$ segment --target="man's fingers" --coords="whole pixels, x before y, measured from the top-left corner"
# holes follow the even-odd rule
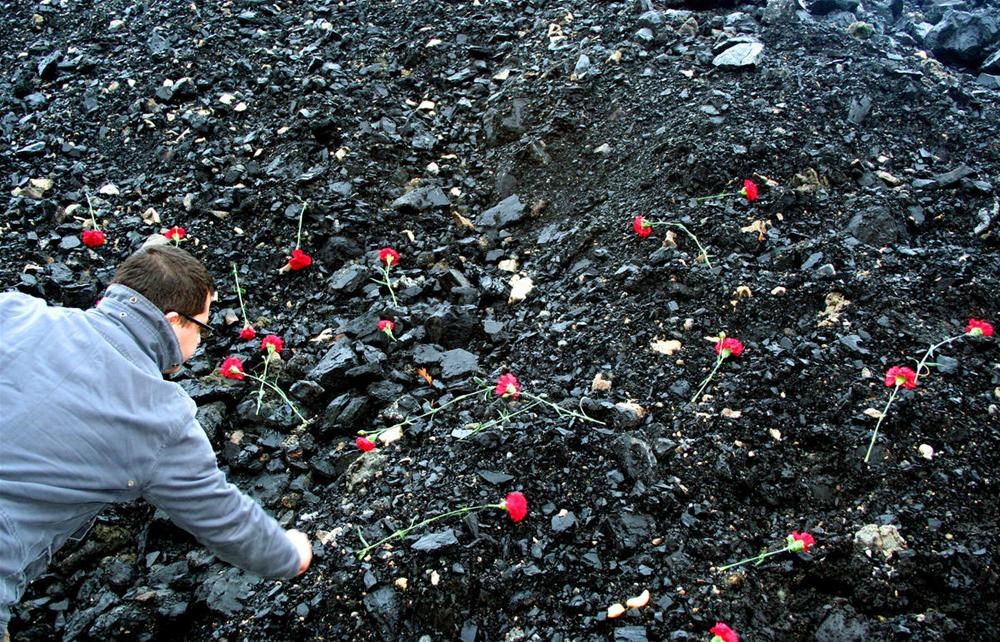
[[[294,529],[286,531],[286,535],[295,546],[299,553],[300,561],[300,565],[298,575],[300,575],[306,571],[311,564],[312,556],[312,547],[308,537],[305,533]]]

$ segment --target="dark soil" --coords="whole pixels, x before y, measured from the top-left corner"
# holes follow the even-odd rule
[[[883,424],[870,466],[861,461],[889,389],[881,381],[888,366],[913,363],[932,343],[962,333],[968,318],[1000,319],[998,98],[972,67],[947,66],[921,52],[916,26],[933,7],[906,2],[897,23],[886,1],[848,15],[765,10],[762,5],[702,2],[695,12],[656,5],[662,22],[640,37],[642,4],[531,1],[284,3],[109,0],[97,3],[3,3],[0,158],[9,196],[2,219],[0,283],[67,306],[92,306],[119,263],[153,233],[181,224],[190,236],[184,246],[210,266],[221,287],[212,322],[220,331],[176,378],[190,393],[229,477],[281,520],[312,535],[316,559],[307,574],[291,582],[259,580],[217,560],[147,504],[109,509],[83,542],[67,546],[14,612],[13,640],[709,640],[708,627],[723,619],[746,640],[989,640],[1000,617],[997,570],[1000,362],[996,339],[962,339],[943,349],[939,368],[897,399]],[[605,421],[604,427],[532,412],[465,440],[453,435],[500,407],[464,401],[406,429],[402,439],[362,456],[353,445],[356,431],[384,427],[511,371],[527,390]],[[430,533],[453,529],[457,542],[425,553],[399,541],[358,562],[356,550],[418,517],[500,500],[514,489],[527,495],[531,513],[518,525],[496,510],[432,526]],[[255,388],[217,376],[222,359],[233,354],[260,368],[259,337],[279,333],[286,345],[279,381],[313,422],[304,429],[276,398],[255,414]],[[814,534],[815,549],[720,574],[714,567],[779,546],[793,529]],[[765,47],[758,65],[739,71],[713,67],[713,56],[735,35],[754,35]],[[896,527],[907,546],[889,558],[857,547],[854,535],[868,524]],[[711,338],[724,331],[747,345],[743,356],[726,361],[698,404],[689,400],[715,361]],[[370,280],[383,246],[400,250],[398,306]],[[669,244],[663,226],[643,240],[630,229],[634,215],[685,225],[709,251],[710,269],[681,230]],[[79,244],[88,193],[110,242],[94,251]],[[315,261],[303,271],[278,273],[293,248],[302,201],[306,202],[302,247]],[[258,340],[244,343],[231,267],[238,264]],[[509,260],[535,287],[521,303],[509,303]],[[734,196],[698,203],[693,197],[738,190],[746,177],[762,186],[759,201]],[[606,609],[649,589],[650,604],[609,620]],[[524,206],[492,226],[482,213],[512,195]],[[380,317],[396,321],[396,344],[374,330]],[[855,17],[875,26],[868,40],[847,33]],[[650,349],[657,339],[682,343],[672,356]],[[321,377],[316,368],[327,354],[340,360]],[[597,374],[612,383],[608,391],[591,388]]]

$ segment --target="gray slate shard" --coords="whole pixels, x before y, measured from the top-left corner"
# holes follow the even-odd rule
[[[848,120],[854,124],[861,124],[869,113],[872,105],[872,100],[870,96],[865,95],[859,99],[852,99],[848,112]]]
[[[426,552],[433,552],[458,544],[458,540],[455,535],[454,530],[449,528],[445,531],[424,535],[411,545],[412,550]]]
[[[980,69],[985,74],[994,74],[992,75],[1000,74],[1000,48],[998,48],[991,55],[987,57]]]
[[[712,65],[718,67],[725,69],[737,69],[756,66],[760,60],[764,47],[762,43],[739,43],[727,49],[714,58]]]
[[[392,204],[392,208],[397,211],[407,210],[421,212],[440,207],[448,207],[451,201],[439,186],[424,186],[413,190],[396,199]]]
[[[320,361],[307,375],[307,379],[315,381],[326,387],[336,379],[341,378],[347,370],[358,364],[349,339],[341,339],[330,348]]]
[[[478,357],[474,354],[463,349],[458,348],[443,353],[441,360],[441,375],[443,379],[450,379],[472,374],[478,371]]]
[[[349,293],[354,293],[364,284],[368,281],[369,273],[368,268],[357,264],[348,264],[340,269],[329,278],[327,282],[328,287],[334,290]]]
[[[503,227],[521,220],[524,213],[525,207],[516,193],[504,199],[494,206],[481,213],[476,224],[487,227]]]

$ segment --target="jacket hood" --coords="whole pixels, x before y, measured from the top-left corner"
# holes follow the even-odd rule
[[[176,337],[163,312],[138,292],[124,285],[113,284],[108,287],[96,310],[101,314],[125,329],[133,338],[138,349],[154,361],[161,373],[179,367],[184,360]]]

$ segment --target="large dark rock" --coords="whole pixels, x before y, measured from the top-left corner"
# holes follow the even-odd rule
[[[978,67],[995,49],[1000,33],[1000,24],[995,17],[983,14],[952,10],[947,12],[943,17],[926,36],[924,44],[939,60]]]

